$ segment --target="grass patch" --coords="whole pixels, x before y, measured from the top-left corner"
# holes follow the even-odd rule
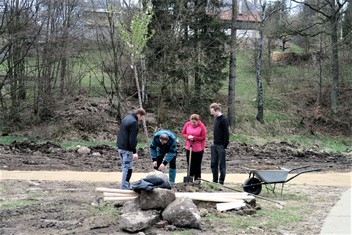
[[[282,209],[281,210],[277,210],[277,208],[273,207],[266,207],[261,210],[257,211],[257,216],[262,219],[261,223],[258,225],[272,228],[276,228],[283,224],[290,224],[299,222],[302,219],[301,214],[307,213],[307,209],[299,207],[286,206]]]
[[[263,234],[257,231],[266,230],[270,235],[270,230],[276,231],[281,227],[283,227],[288,224],[292,225],[298,223],[303,220],[303,215],[309,213],[311,209],[308,209],[302,206],[296,206],[301,201],[307,200],[306,196],[297,195],[290,193],[292,194],[283,195],[282,200],[288,201],[290,203],[280,210],[271,203],[259,200],[259,204],[263,205],[261,210],[258,210],[256,214],[251,216],[240,215],[228,213],[221,216],[219,216],[212,214],[207,215],[203,220],[216,223],[221,223],[232,228],[236,231],[242,230],[250,234],[254,233]],[[264,193],[264,194],[260,196],[271,198]]]
[[[10,201],[0,202],[0,207],[3,209],[12,209],[24,207],[32,205],[36,203],[35,201],[29,200],[22,200],[20,201]]]
[[[230,140],[233,141],[243,142],[251,144],[261,144],[261,145],[272,142],[278,142],[284,141],[290,144],[295,145],[301,148],[305,148],[314,151],[323,151],[329,153],[335,153],[352,154],[347,151],[352,147],[352,137],[348,137],[342,136],[343,137],[320,136],[313,136],[291,135],[271,135],[273,136],[267,135],[252,135],[252,136],[244,134],[234,134],[230,136]]]
[[[90,207],[91,209],[91,213],[95,216],[109,216],[118,217],[119,215],[119,214],[118,210],[114,207],[108,204],[104,204],[98,207]]]
[[[209,192],[216,191],[220,191],[222,188],[223,187],[219,184],[207,182],[203,182],[201,185],[201,188],[205,191]]]
[[[347,153],[347,150],[352,147],[352,137],[341,137],[319,136],[301,136],[292,135],[288,136],[280,136],[280,139],[286,141],[291,144],[300,145],[304,146],[306,148],[320,149],[326,152],[331,153]]]
[[[23,142],[26,141],[37,141],[37,139],[28,137],[20,136],[1,136],[0,139],[0,143],[3,144],[10,144],[14,142],[15,141]]]

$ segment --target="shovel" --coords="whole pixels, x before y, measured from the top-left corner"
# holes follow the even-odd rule
[[[183,182],[186,183],[193,183],[194,180],[193,177],[190,176],[191,163],[192,155],[192,142],[190,146],[189,161],[187,175],[188,176],[184,177]]]

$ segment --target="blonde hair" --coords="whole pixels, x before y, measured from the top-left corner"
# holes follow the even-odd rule
[[[214,111],[221,111],[221,104],[219,103],[213,103],[210,105],[210,109],[214,109]]]

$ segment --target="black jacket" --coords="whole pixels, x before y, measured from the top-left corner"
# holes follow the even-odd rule
[[[219,145],[224,145],[222,146],[226,149],[229,143],[229,125],[227,119],[224,115],[222,115],[220,116],[215,118],[214,122],[213,133],[214,140],[214,144]]]
[[[119,132],[117,136],[117,145],[118,149],[126,150],[131,152],[136,153],[137,140],[138,128],[138,119],[137,114],[133,113],[131,114],[126,116],[122,119]]]

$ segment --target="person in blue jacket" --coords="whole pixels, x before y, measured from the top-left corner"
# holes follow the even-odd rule
[[[176,168],[177,146],[177,139],[175,135],[171,131],[167,130],[160,130],[154,134],[153,139],[150,145],[150,151],[154,169],[162,171],[164,170],[167,164],[169,164],[169,180],[170,184],[174,184],[176,176]]]

